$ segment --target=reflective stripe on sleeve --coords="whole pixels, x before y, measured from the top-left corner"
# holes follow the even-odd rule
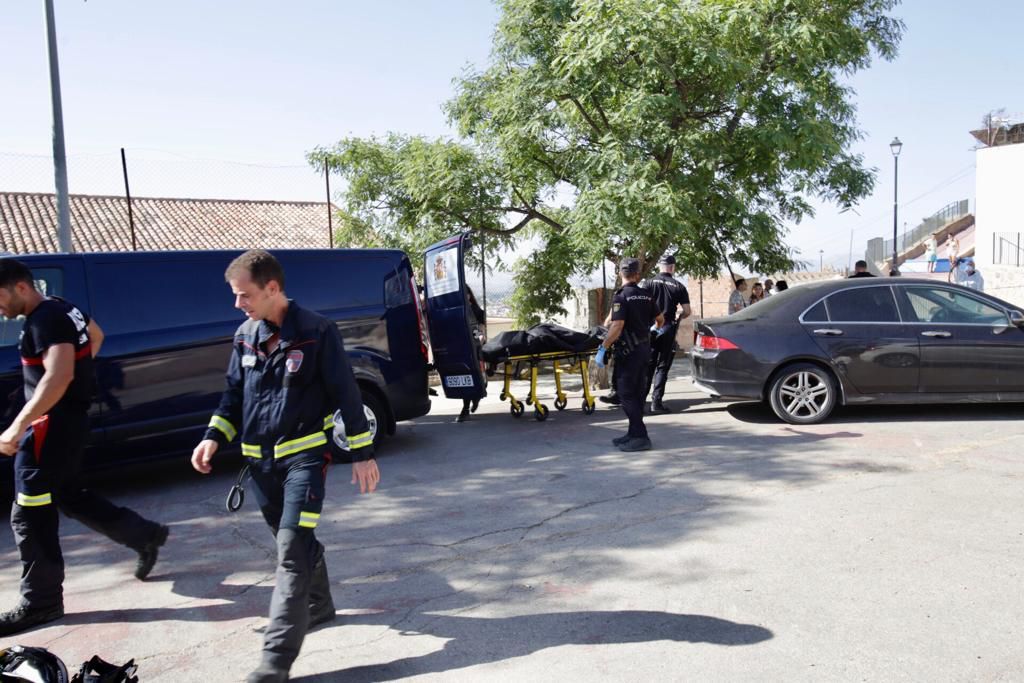
[[[243,443],[241,446],[243,455],[249,457],[258,458],[262,458],[262,454],[261,449],[259,445],[249,444]]]
[[[274,455],[275,459],[284,457],[320,446],[327,445],[327,437],[323,431],[320,431],[307,436],[277,444],[274,446]]]
[[[314,528],[317,526],[320,515],[319,513],[307,512],[300,512],[299,527]]]
[[[229,442],[233,440],[237,434],[237,431],[229,421],[218,415],[214,415],[211,419],[208,426],[216,429],[222,433],[226,437]]]
[[[368,446],[373,443],[373,439],[372,434],[368,431],[347,438],[348,440],[348,444],[351,449],[356,449]]]
[[[49,505],[52,503],[52,497],[50,492],[37,495],[29,495],[19,492],[17,495],[17,504],[23,507],[33,507]]]
[[[328,415],[324,420],[324,430],[333,429],[334,423],[333,415]]]

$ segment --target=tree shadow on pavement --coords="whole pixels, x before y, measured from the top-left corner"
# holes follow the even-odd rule
[[[650,611],[625,610],[621,611],[588,611],[536,614],[494,619],[457,616],[433,616],[422,629],[403,631],[402,635],[425,634],[448,639],[442,648],[424,655],[407,657],[384,663],[354,667],[308,676],[292,677],[292,681],[392,681],[416,675],[446,672],[529,655],[548,648],[570,645],[618,644],[663,641],[716,644],[729,646],[750,645],[770,639],[773,635],[770,630],[756,625],[743,624],[708,616]]]

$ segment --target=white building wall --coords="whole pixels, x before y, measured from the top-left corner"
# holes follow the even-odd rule
[[[1024,249],[1024,143],[978,149],[976,155],[976,236],[975,261],[985,280],[985,291],[1024,309],[1024,252],[1021,256],[1022,266],[1015,266],[1016,237],[1003,235],[1008,241],[1004,246],[1004,254],[1014,254],[1014,265],[995,265],[994,238],[1001,233],[1020,233],[1020,244]]]
[[[976,264],[983,270],[994,265],[993,236],[997,233],[1022,233],[1022,245],[1024,245],[1024,143],[979,149],[976,154]]]

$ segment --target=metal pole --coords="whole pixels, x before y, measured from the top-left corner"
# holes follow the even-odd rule
[[[326,190],[327,212],[328,218],[329,248],[333,248],[333,230],[332,223],[331,200],[329,177],[329,164],[325,161],[325,176]]]
[[[894,155],[894,202],[893,225],[893,252],[892,265],[890,275],[899,275],[897,260],[897,243],[898,209],[898,155]]]
[[[700,305],[700,315],[703,320],[704,317],[704,301],[703,284],[703,280],[700,280],[699,283]]]
[[[486,275],[486,250],[485,239],[481,233],[481,265],[482,287],[482,308],[484,312],[484,319],[483,323],[484,327],[484,337],[487,338],[487,298]]]
[[[607,271],[606,273],[607,260],[603,256],[602,261],[602,298],[601,317],[602,325],[607,313]]]
[[[73,252],[71,233],[67,173],[58,58],[53,4],[52,0],[44,0],[46,23],[53,122],[53,153],[58,226],[58,247],[61,252],[69,253]]]
[[[125,148],[120,149],[121,154],[122,166],[125,189],[125,193],[127,202],[128,216],[130,231],[131,246],[133,251],[137,250],[133,218],[132,203],[129,186],[129,182],[126,161]]]

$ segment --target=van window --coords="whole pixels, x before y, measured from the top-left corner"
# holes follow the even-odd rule
[[[45,296],[63,296],[64,291],[63,270],[59,268],[35,268],[32,270],[36,288]],[[0,347],[6,347],[15,345],[19,342],[24,323],[24,315],[12,320],[0,316]]]
[[[385,304],[389,309],[412,303],[413,302],[411,278],[411,274],[397,271],[392,271],[385,281]]]
[[[95,318],[108,334],[141,332],[242,320],[241,314],[234,309],[232,294],[222,275],[227,264],[209,260],[133,261],[98,262],[91,273]]]

